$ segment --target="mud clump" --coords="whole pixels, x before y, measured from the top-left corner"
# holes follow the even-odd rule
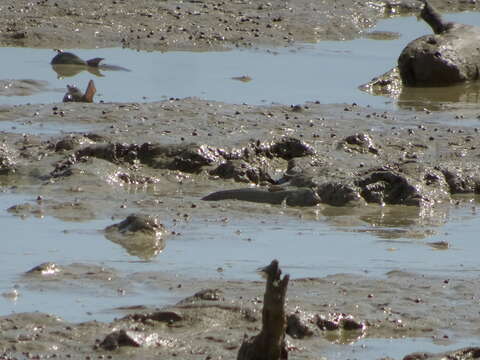
[[[298,339],[302,339],[306,337],[312,337],[315,333],[315,329],[312,325],[312,318],[301,312],[297,310],[297,312],[289,314],[287,317],[287,322],[286,333],[293,338]]]
[[[14,174],[16,171],[17,156],[13,150],[9,149],[5,144],[1,144],[3,145],[0,145],[0,175],[5,175]]]
[[[166,229],[163,224],[159,223],[158,219],[154,217],[146,215],[131,214],[126,219],[119,223],[105,227],[105,237],[113,242],[118,244],[125,248],[129,254],[145,259],[150,259],[160,253],[165,247],[165,240],[169,233]]]
[[[153,313],[141,314],[135,314],[127,315],[124,319],[133,321],[137,322],[148,323],[154,321],[161,322],[165,322],[169,324],[172,324],[183,320],[183,316],[180,313],[172,311],[158,311]]]
[[[98,347],[108,351],[112,351],[124,346],[131,347],[153,346],[157,344],[158,340],[158,334],[152,334],[146,335],[141,332],[134,331],[121,329],[122,330],[115,331],[106,336],[102,342],[98,346]]]
[[[372,138],[368,134],[362,133],[356,133],[358,134],[351,135],[345,138],[343,142],[339,145],[349,152],[356,151],[362,153],[366,153],[379,154],[379,149],[374,145]]]
[[[419,352],[407,355],[402,360],[438,360],[442,359],[461,360],[480,359],[480,347],[469,347],[467,348],[461,349],[434,354],[434,353]]]

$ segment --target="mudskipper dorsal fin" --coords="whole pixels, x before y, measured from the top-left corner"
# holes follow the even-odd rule
[[[90,66],[94,67],[98,67],[100,62],[105,59],[103,58],[93,58],[91,59],[86,61],[87,65]]]
[[[83,97],[84,102],[89,102],[89,103],[93,102],[93,98],[96,92],[96,89],[93,80],[90,80],[88,84],[87,88]]]

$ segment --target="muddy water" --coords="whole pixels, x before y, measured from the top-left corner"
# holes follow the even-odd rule
[[[138,304],[159,306],[173,303],[181,299],[160,285],[153,288],[143,281],[131,281],[136,273],[148,272],[169,274],[180,279],[194,275],[198,279],[259,280],[256,269],[275,257],[281,261],[284,270],[295,278],[324,276],[339,273],[367,274],[380,276],[393,269],[403,269],[414,272],[446,276],[456,273],[464,278],[478,276],[477,257],[480,247],[477,235],[480,221],[476,215],[476,205],[473,201],[470,208],[444,213],[440,223],[419,222],[416,210],[400,207],[385,211],[380,208],[362,209],[364,216],[360,218],[351,211],[333,214],[331,208],[312,210],[292,210],[287,214],[275,213],[262,216],[247,217],[226,221],[197,218],[185,224],[174,224],[166,219],[166,226],[180,234],[169,239],[163,252],[148,261],[129,255],[124,248],[107,240],[101,230],[112,223],[111,218],[85,222],[66,222],[50,217],[17,217],[5,212],[0,218],[4,241],[0,258],[3,276],[0,283],[0,313],[22,312],[35,310],[55,314],[74,322],[94,319],[108,321],[119,314],[111,308]],[[61,266],[67,266],[74,273],[84,267],[101,267],[112,273],[106,283],[99,279],[85,282],[73,280],[31,283],[22,273],[45,261],[52,261]],[[3,194],[1,207],[6,208],[12,205],[33,200],[17,194]],[[20,295],[15,298],[7,295],[16,288]],[[439,242],[448,243],[448,248],[435,246]],[[32,228],[36,234],[32,242]]]
[[[84,89],[90,79],[94,79],[98,92],[95,101],[116,102],[132,102],[155,101],[167,98],[195,96],[210,100],[216,100],[232,103],[247,103],[251,104],[272,103],[294,104],[317,99],[323,103],[353,103],[383,108],[395,108],[396,102],[383,96],[374,97],[358,90],[358,86],[385,72],[394,66],[399,53],[408,42],[431,31],[425,24],[414,17],[398,18],[381,21],[362,39],[340,42],[323,41],[317,44],[301,45],[292,48],[237,50],[218,52],[144,52],[117,48],[90,50],[71,50],[83,58],[104,57],[106,64],[129,68],[130,72],[119,69],[115,71],[103,70],[96,72],[82,71],[74,77],[66,77],[55,72],[48,63],[55,54],[52,50],[42,49],[12,48],[0,48],[3,66],[0,72],[0,79],[32,79],[38,81],[47,81],[48,85],[32,95],[24,96],[0,96],[0,104],[49,103],[61,101],[67,84],[75,84]],[[457,93],[464,91],[462,87],[454,91],[447,89],[432,91],[419,90],[422,96],[415,94],[402,100],[408,106],[412,106],[412,97],[426,103],[459,101],[477,104],[479,89],[470,89],[470,97],[460,97]],[[446,14],[448,20],[476,24],[480,23],[480,13]]]
[[[434,343],[429,338],[419,338],[415,339],[391,339],[387,340],[381,339],[363,339],[349,346],[344,346],[338,345],[331,350],[326,354],[327,358],[344,359],[369,359],[386,357],[400,359],[407,355],[406,348],[421,349],[422,352],[440,352],[457,349],[459,347],[476,346],[478,342],[474,339],[465,339],[453,345],[447,341]]]

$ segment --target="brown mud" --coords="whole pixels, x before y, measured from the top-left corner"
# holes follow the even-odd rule
[[[124,314],[110,323],[91,321],[78,324],[69,323],[53,315],[38,313],[25,313],[0,317],[1,338],[0,345],[4,358],[26,357],[33,358],[40,355],[46,358],[58,357],[78,359],[106,357],[111,356],[115,359],[135,358],[195,359],[199,357],[217,359],[235,359],[245,333],[252,335],[258,333],[261,327],[262,298],[265,286],[263,281],[249,282],[168,278],[161,273],[136,274],[134,278],[122,278],[108,270],[75,264],[61,269],[55,281],[48,275],[26,274],[26,282],[48,283],[63,282],[73,287],[96,281],[111,287],[119,283],[149,283],[155,286],[173,289],[183,295],[183,299],[174,305],[162,308],[147,308],[141,304],[116,310]],[[447,278],[392,271],[383,278],[342,274],[318,278],[291,279],[287,297],[286,313],[288,320],[286,339],[290,358],[307,359],[316,358],[328,349],[330,344],[348,344],[364,338],[384,338],[401,339],[405,337],[429,338],[445,344],[452,343],[458,337],[478,337],[478,301],[480,285],[478,279]],[[112,277],[114,281],[107,281],[107,277]]]
[[[65,123],[72,122],[85,127],[86,132],[58,135],[2,133],[1,181],[4,189],[29,193],[38,199],[11,207],[8,212],[21,216],[53,216],[66,221],[83,221],[114,216],[119,231],[125,228],[130,232],[126,239],[112,239],[137,257],[150,258],[157,255],[169,240],[158,239],[156,234],[163,219],[221,219],[249,217],[259,214],[298,213],[299,208],[237,201],[201,201],[202,197],[217,190],[248,187],[256,183],[260,189],[271,187],[267,179],[285,177],[293,160],[314,172],[321,168],[327,181],[354,180],[371,169],[393,171],[402,179],[410,179],[426,199],[404,207],[407,221],[412,221],[412,233],[401,236],[424,237],[422,223],[443,221],[445,209],[473,198],[479,189],[475,163],[480,147],[477,128],[443,125],[459,116],[453,113],[380,112],[351,105],[326,105],[311,103],[296,107],[232,105],[195,99],[185,99],[145,104],[90,104],[72,103],[5,107],[0,117],[6,120]],[[263,283],[212,280],[184,279],[180,290],[177,278],[170,279],[150,273],[130,279],[119,277],[114,270],[74,264],[55,274],[53,283],[39,274],[25,274],[25,287],[44,291],[88,289],[93,294],[139,286],[145,282],[184,296],[206,288],[220,289],[223,293],[221,302],[204,305],[179,305],[160,310],[177,314],[183,320],[167,321],[150,320],[139,315],[107,324],[95,322],[72,324],[39,313],[10,315],[0,320],[4,341],[0,346],[5,356],[69,354],[73,358],[108,355],[118,358],[189,357],[234,358],[244,333],[255,334],[260,324],[257,315],[261,306],[256,299],[262,295]],[[443,337],[446,333],[453,338],[477,336],[477,280],[432,278],[423,275],[393,272],[383,279],[345,275],[314,279],[293,279],[287,296],[289,313],[306,311],[308,322],[291,334],[313,333],[304,339],[287,339],[292,344],[291,358],[312,358],[328,348],[329,342],[340,343],[367,337]],[[369,222],[399,221],[393,207],[392,217],[370,217],[365,213],[367,199],[374,208],[383,188],[388,189],[383,179],[362,202],[349,203],[346,211]],[[327,318],[333,325],[341,314],[351,315],[366,327],[363,331],[321,330],[316,319]],[[126,219],[133,213],[149,214],[159,221],[131,227]],[[328,221],[336,222],[334,214],[343,208],[320,202],[316,207]],[[235,160],[241,166],[233,166],[233,173],[217,171],[231,154],[250,154]],[[106,348],[99,346],[110,332],[116,340]],[[424,174],[422,180],[412,176],[412,172]],[[87,131],[95,123],[95,132]],[[134,235],[139,228],[141,237]]]
[[[217,191],[256,186],[274,194],[281,186],[315,189],[320,197],[316,206],[329,222],[346,205],[358,217],[364,216],[367,205],[402,204],[422,233],[421,224],[430,216],[432,222],[443,221],[442,209],[459,206],[480,192],[477,162],[480,149],[478,129],[461,123],[478,117],[476,109],[448,112],[378,111],[353,105],[326,105],[316,102],[298,105],[250,106],[187,98],[151,103],[67,103],[0,107],[0,121],[21,125],[38,124],[77,125],[85,130],[72,134],[0,133],[0,183],[3,190],[33,194],[36,200],[10,207],[11,216],[53,216],[69,222],[111,217],[113,226],[135,213],[163,219],[250,217],[258,214],[300,211],[285,204],[273,205],[227,200],[208,202],[200,198]],[[353,38],[373,25],[377,19],[395,13],[416,14],[421,4],[413,1],[348,2],[344,1],[272,1],[267,3],[195,1],[181,3],[170,1],[63,1],[3,1],[1,7],[0,43],[4,46],[50,47],[60,48],[73,47],[118,46],[155,50],[228,48],[233,46],[286,45],[299,41]],[[22,284],[47,291],[52,288],[90,288],[92,292],[114,290],[140,284],[169,289],[184,300],[162,309],[137,308],[115,309],[126,316],[110,323],[90,322],[72,325],[52,315],[33,312],[0,317],[0,357],[7,359],[48,357],[89,358],[159,358],[206,359],[235,358],[244,335],[259,333],[264,282],[199,280],[194,277],[182,279],[152,272],[123,277],[113,269],[80,264],[62,265],[52,275],[23,268]],[[452,276],[445,278],[393,271],[380,278],[342,274],[322,278],[298,279],[292,274],[287,299],[287,314],[290,318],[287,340],[291,358],[306,359],[317,358],[333,343],[348,343],[361,338],[417,337],[438,339],[478,337],[478,280]],[[435,1],[438,10],[475,10],[480,6],[472,2]],[[161,242],[141,251],[142,258],[156,256],[165,245]],[[135,243],[122,245],[139,253]]]
[[[127,0],[104,1],[87,0],[80,2],[73,0],[57,1],[53,0],[27,1],[6,0],[0,6],[2,21],[0,28],[0,45],[51,48],[70,48],[125,47],[142,50],[207,50],[258,45],[279,46],[289,45],[295,42],[314,42],[320,40],[341,40],[354,38],[375,24],[377,19],[392,15],[416,14],[421,7],[421,1],[407,0],[396,1],[391,0],[360,2],[324,0],[320,1],[304,0],[286,2],[282,0],[263,2],[239,1],[218,1],[210,0],[177,2],[171,1],[140,0],[133,4]],[[438,10],[452,12],[478,9],[479,5],[474,1],[431,1]]]

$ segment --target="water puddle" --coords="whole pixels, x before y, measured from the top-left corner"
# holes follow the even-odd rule
[[[65,222],[53,217],[19,217],[5,211],[9,206],[35,200],[19,194],[3,193],[0,220],[3,242],[0,257],[3,275],[0,281],[0,293],[10,293],[14,288],[21,294],[15,298],[0,296],[0,314],[29,311],[51,312],[70,321],[98,320],[107,321],[120,314],[108,310],[116,307],[141,304],[155,306],[169,305],[178,301],[169,289],[158,286],[154,288],[131,279],[134,274],[151,272],[191,278],[192,274],[199,279],[240,280],[260,280],[256,269],[270,262],[272,258],[278,258],[285,272],[291,274],[292,278],[317,277],[340,273],[367,274],[381,277],[389,271],[396,269],[435,275],[451,275],[457,273],[464,277],[478,276],[478,230],[480,223],[474,202],[470,209],[455,210],[446,214],[442,224],[424,226],[407,222],[383,224],[383,228],[402,234],[394,239],[385,239],[378,223],[364,221],[347,227],[327,222],[323,215],[317,219],[268,214],[242,219],[232,218],[229,222],[195,219],[183,224],[166,221],[164,225],[182,235],[169,237],[164,250],[149,261],[130,255],[125,248],[106,239],[101,230],[112,223],[111,219],[82,222]],[[25,280],[24,273],[35,266],[48,261],[54,262],[61,266],[84,266],[101,267],[111,271],[111,280],[67,280],[35,284]],[[411,237],[404,235],[416,228],[423,236]],[[430,245],[439,242],[448,243],[448,247],[438,248]],[[126,295],[117,291],[127,289]],[[356,255],[351,257],[353,248]]]
[[[437,353],[455,350],[462,347],[477,346],[479,342],[474,339],[460,339],[454,342],[449,341],[444,344],[440,342],[435,343],[432,339],[426,338],[401,338],[399,339],[363,339],[350,346],[343,346],[339,345],[335,348],[323,354],[326,358],[360,360],[387,358],[392,359],[402,359],[407,355],[413,352],[423,352]]]
[[[30,79],[42,84],[45,80],[49,84],[35,92],[35,84],[27,83],[28,96],[10,95],[0,92],[0,104],[51,103],[61,101],[66,90],[66,84],[75,84],[84,91],[89,80],[94,79],[97,90],[95,101],[116,102],[134,102],[155,101],[173,97],[187,97],[192,96],[231,103],[280,103],[289,104],[302,103],[308,100],[317,100],[323,103],[353,103],[383,108],[394,108],[397,101],[381,96],[372,96],[359,90],[358,86],[385,72],[394,66],[401,51],[408,42],[419,36],[431,33],[431,29],[422,21],[418,21],[415,17],[401,17],[382,21],[365,38],[351,41],[335,42],[326,41],[291,48],[244,50],[236,50],[220,52],[144,52],[115,48],[88,50],[70,49],[84,60],[101,56],[108,66],[102,69],[56,73],[49,63],[56,53],[52,50],[19,48],[0,48],[3,66],[0,72],[0,80],[13,79]],[[437,89],[430,93],[420,89],[399,101],[409,107],[418,96],[423,96],[422,102],[461,102],[477,105],[480,94],[478,87],[468,90],[468,95],[463,97],[464,87]],[[448,20],[474,24],[480,23],[480,13],[446,14]],[[374,40],[381,31],[398,33],[400,37],[386,40]]]

